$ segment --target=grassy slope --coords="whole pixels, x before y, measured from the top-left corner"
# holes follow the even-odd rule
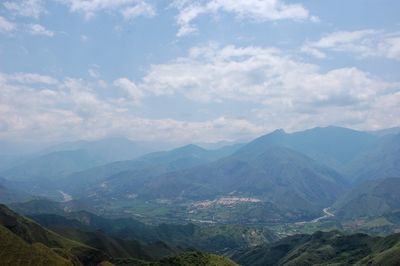
[[[298,235],[286,238],[270,245],[261,246],[234,254],[232,258],[239,263],[246,266],[291,265],[390,265],[399,265],[400,259],[400,234],[395,234],[384,238],[376,237],[372,237],[365,234],[358,234],[348,235],[335,231],[330,232],[318,232],[312,235]]]
[[[112,261],[116,265],[142,265],[165,266],[169,265],[184,266],[188,265],[209,266],[232,266],[236,265],[228,259],[215,255],[199,252],[190,252],[177,254],[182,251],[176,249],[172,249],[164,243],[160,242],[149,245],[143,245],[139,242],[119,239],[107,236],[101,232],[87,232],[76,229],[66,228],[60,230],[67,238],[44,228],[29,219],[19,215],[9,209],[5,205],[0,205],[0,265],[53,265],[57,266],[61,265],[113,265],[106,260]]]
[[[39,214],[31,215],[32,218],[43,226],[55,230],[62,235],[62,231],[57,230],[57,227],[68,227],[78,229],[85,231],[96,231],[100,230],[106,234],[122,239],[132,239],[147,243],[151,243],[161,241],[174,246],[188,247],[215,253],[222,253],[228,249],[233,249],[248,246],[252,246],[276,240],[277,238],[273,232],[265,229],[251,229],[236,225],[228,225],[200,226],[192,224],[183,225],[163,224],[156,226],[147,225],[132,219],[108,219],[86,212],[73,212],[69,213],[64,213],[64,216],[55,214]],[[19,204],[16,209],[25,213],[27,206],[37,205],[28,203],[26,204]],[[44,212],[39,208],[34,209],[40,213]],[[76,239],[65,234],[64,237]],[[57,209],[53,213],[61,213]]]
[[[40,225],[29,219],[19,215],[9,209],[5,205],[0,205],[0,225],[7,229],[23,242],[33,245],[39,243],[43,246],[45,246],[56,251],[60,254],[73,260],[78,260],[85,265],[94,265],[109,258],[103,252],[83,244],[63,237],[55,233],[40,226]]]
[[[198,252],[187,252],[179,255],[180,256],[171,257],[163,259],[158,262],[150,264],[152,266],[190,266],[194,265],[199,266],[237,266],[237,264],[226,258],[219,256],[211,254],[204,253]]]
[[[35,265],[39,266],[44,265],[64,266],[71,265],[80,265],[79,263],[73,262],[59,255],[51,249],[41,243],[29,244],[24,241],[10,231],[6,228],[0,225],[0,257],[1,265],[8,265],[12,266],[25,265]]]

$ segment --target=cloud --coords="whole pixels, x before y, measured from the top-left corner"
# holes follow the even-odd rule
[[[143,97],[144,96],[142,91],[137,87],[135,83],[126,78],[122,78],[115,80],[113,83],[113,85],[121,89],[128,95],[129,99],[133,101],[136,104],[138,104]]]
[[[177,8],[179,12],[177,18],[177,22],[179,29],[177,36],[183,36],[194,32],[198,29],[192,25],[192,21],[204,14],[215,14],[222,11],[222,12],[231,13],[240,19],[247,19],[258,22],[282,20],[291,20],[302,21],[306,20],[317,21],[318,17],[311,16],[308,10],[300,4],[287,4],[281,0],[249,0],[245,1],[229,0],[211,0],[203,1],[175,0],[172,5],[173,7]]]
[[[376,129],[400,125],[400,84],[386,81],[353,67],[333,69],[322,72],[319,67],[291,57],[276,48],[221,46],[212,44],[192,48],[185,57],[181,57],[165,64],[153,65],[147,74],[137,82],[124,77],[115,80],[110,87],[105,81],[100,89],[98,81],[92,83],[81,79],[65,78],[60,80],[50,76],[33,73],[0,73],[0,139],[35,139],[35,141],[58,141],[68,139],[95,139],[109,136],[122,135],[139,140],[160,140],[181,143],[194,142],[210,142],[254,137],[277,128],[294,130],[333,124],[362,129]],[[198,121],[189,121],[173,119],[164,116],[162,107],[157,107],[157,119],[142,116],[140,110],[147,103],[144,98],[155,97],[162,97],[168,95],[183,96],[189,101],[196,101],[206,108],[211,104],[221,103],[234,105],[239,102],[252,102],[252,108],[246,118],[231,117],[227,114],[217,113]]]
[[[16,27],[14,23],[11,22],[5,18],[1,16],[0,17],[0,32],[9,32],[13,31]]]
[[[93,65],[92,64],[88,70],[88,72],[89,76],[95,79],[98,79],[100,77],[100,73],[99,71],[100,67],[98,65],[94,64]]]
[[[361,58],[370,57],[382,57],[399,60],[400,58],[400,33],[397,32],[391,33],[369,29],[356,31],[341,31],[330,33],[316,41],[308,41],[302,46],[302,51],[321,59],[327,57],[326,53],[330,51],[348,53],[353,54]]]
[[[307,45],[306,45],[301,48],[302,53],[303,52],[309,54],[319,59],[323,59],[327,57],[327,55],[323,52],[317,49]]]
[[[39,24],[31,24],[29,25],[28,26],[28,30],[30,34],[35,35],[40,35],[49,37],[53,37],[54,36],[54,32],[47,29],[43,26]]]
[[[136,4],[137,5],[131,6],[130,6],[122,10],[121,12],[124,18],[128,20],[131,19],[135,18],[139,16],[146,16],[151,17],[155,16],[156,13],[154,7],[151,5],[143,1],[141,1]]]
[[[58,80],[52,77],[46,75],[42,75],[34,73],[17,73],[9,74],[1,73],[0,76],[0,81],[2,81],[6,83],[10,83],[31,84],[40,84],[53,85],[58,84]]]
[[[393,111],[393,107],[375,105],[376,102],[382,103],[382,99],[400,92],[400,83],[387,82],[355,67],[340,68],[323,71],[317,66],[291,57],[276,48],[252,47],[244,47],[208,45],[192,48],[187,56],[179,58],[168,63],[153,65],[149,71],[137,85],[142,90],[148,95],[155,95],[159,97],[165,95],[181,95],[192,101],[201,102],[205,104],[223,102],[250,102],[260,110],[254,110],[255,114],[260,112],[265,114],[266,123],[276,117],[276,121],[271,123],[276,127],[283,127],[289,129],[296,129],[319,124],[357,125],[361,128],[368,127],[369,113],[383,114],[383,109]],[[346,121],[357,113],[357,123]],[[400,119],[392,119],[392,124],[385,124],[389,126],[399,124]],[[346,112],[350,115],[338,115]],[[302,119],[309,119],[302,124]],[[398,114],[400,118],[400,107]],[[378,124],[383,127],[383,123]]]
[[[86,35],[82,34],[80,37],[81,41],[85,43],[89,41],[90,38]]]
[[[6,1],[2,4],[8,11],[15,15],[20,16],[26,17],[39,18],[42,14],[46,12],[43,1],[41,0],[15,0],[11,1]]]
[[[246,47],[208,45],[192,48],[186,57],[182,57],[165,64],[152,65],[150,70],[138,85],[143,90],[156,95],[166,95],[181,94],[191,100],[204,102],[219,101],[230,99],[263,103],[275,99],[286,99],[295,104],[311,104],[317,102],[328,101],[339,94],[351,99],[362,100],[365,95],[373,97],[382,90],[391,86],[390,85],[356,68],[346,68],[336,69],[326,72],[320,71],[318,66],[294,59],[277,49],[250,46]]]
[[[83,13],[86,19],[94,17],[97,12],[106,11],[116,11],[120,13],[126,19],[131,19],[140,16],[144,16],[151,17],[155,15],[155,10],[154,6],[150,4],[143,0],[95,0],[91,1],[73,0],[62,0],[63,3],[68,5],[71,11],[76,12]]]
[[[347,95],[342,91],[336,91],[335,97],[325,97],[323,92],[317,100],[309,101],[309,95],[300,87],[298,92],[291,96],[287,92],[271,91],[269,99],[264,100],[263,107],[253,110],[253,120],[234,118],[222,115],[200,121],[186,121],[167,118],[152,119],[140,116],[128,102],[100,95],[95,85],[80,79],[67,78],[60,80],[33,73],[24,73],[8,74],[0,73],[0,139],[9,140],[61,141],[67,139],[96,139],[109,136],[122,135],[138,140],[147,140],[166,141],[178,143],[199,142],[211,142],[254,137],[277,128],[283,128],[291,130],[302,129],[317,125],[328,125],[332,124],[355,127],[361,129],[375,129],[398,125],[400,121],[400,91],[394,89],[374,93],[361,91],[358,99],[365,100],[361,106],[343,104],[340,99]],[[342,88],[350,88],[360,81],[359,86],[365,85],[365,75],[354,69],[330,71],[326,77],[321,77],[326,84],[338,82]],[[124,90],[135,95],[137,87],[133,82],[125,78],[114,81],[114,86],[119,86]],[[306,84],[320,85],[321,81],[305,79]],[[336,88],[338,84],[332,84],[330,88]],[[346,76],[339,81],[336,78]],[[313,87],[307,93],[317,89]]]
[[[26,73],[8,74],[0,73],[0,139],[47,141],[58,141],[68,139],[94,139],[116,135],[123,135],[138,140],[161,140],[180,143],[190,142],[194,140],[199,141],[217,141],[223,139],[236,139],[243,136],[253,136],[262,132],[264,128],[242,119],[235,119],[222,116],[213,119],[202,121],[181,121],[167,118],[161,119],[151,119],[138,116],[129,104],[118,99],[101,96],[96,89],[94,85],[79,79],[66,78],[62,81],[50,80],[51,78],[32,73]],[[131,96],[137,93],[133,83],[124,77],[115,81],[115,85],[127,90]],[[40,87],[34,86],[34,82],[41,82]]]

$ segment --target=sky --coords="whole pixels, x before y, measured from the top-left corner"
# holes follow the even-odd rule
[[[289,132],[320,126],[336,125],[362,130],[374,130],[400,126],[400,1],[394,0],[173,0],[1,0],[0,5],[0,141],[27,141],[38,142],[76,140],[80,139],[93,140],[108,137],[122,136],[135,140],[183,142],[203,142],[232,141],[252,138],[280,128]]]

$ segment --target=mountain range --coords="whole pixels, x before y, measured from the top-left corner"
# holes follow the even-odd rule
[[[60,200],[68,200],[72,198],[106,212],[112,206],[119,205],[126,201],[136,202],[181,202],[187,208],[199,202],[227,197],[235,197],[241,199],[250,199],[254,204],[235,204],[236,221],[246,208],[260,214],[258,218],[249,214],[252,220],[260,222],[283,221],[300,221],[315,218],[322,214],[322,209],[331,206],[348,192],[368,180],[400,176],[400,136],[391,129],[386,136],[383,131],[378,133],[363,132],[339,127],[325,127],[290,133],[278,130],[260,137],[248,143],[231,145],[212,150],[208,150],[195,145],[189,145],[167,151],[138,155],[147,149],[136,143],[121,139],[115,139],[93,142],[68,143],[50,148],[39,155],[2,172],[6,180],[18,184],[20,191],[28,194]],[[2,194],[6,195],[6,188],[13,189],[2,182]],[[125,160],[129,156],[140,156],[135,159]],[[203,209],[194,212],[203,214]],[[120,156],[113,155],[120,150]]]
[[[10,256],[18,250],[23,250],[38,264],[71,265],[109,263],[120,265],[173,265],[195,261],[203,263],[234,263],[218,255],[228,256],[241,265],[357,264],[391,262],[389,257],[396,257],[398,237],[395,233],[400,231],[400,134],[395,130],[365,132],[337,127],[325,127],[290,133],[277,130],[248,142],[208,149],[192,144],[164,151],[148,143],[140,143],[122,139],[112,139],[89,142],[64,143],[29,155],[2,155],[4,159],[0,172],[0,201],[9,205],[13,210],[28,217],[24,217],[2,206],[2,239],[7,239],[4,249],[10,250],[7,260],[15,261],[18,256]],[[330,231],[338,228],[344,232]],[[329,231],[312,234],[319,230]]]

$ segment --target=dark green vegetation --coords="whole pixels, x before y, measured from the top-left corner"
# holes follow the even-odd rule
[[[4,250],[10,250],[4,253],[4,262],[9,260],[11,266],[13,262],[17,263],[19,258],[31,260],[44,266],[46,262],[55,262],[55,265],[77,265],[89,263],[95,265],[109,258],[104,253],[80,243],[67,239],[51,231],[45,229],[36,223],[15,213],[3,205],[0,205],[0,225],[2,234],[1,239],[4,246]],[[20,265],[24,265],[24,261],[19,261]],[[37,259],[43,256],[43,261]],[[3,256],[0,260],[3,261]]]
[[[166,258],[157,263],[150,264],[156,266],[172,266],[176,265],[189,266],[193,265],[204,266],[233,266],[237,265],[237,264],[225,258],[218,256],[210,254],[206,254],[198,252],[188,252],[175,257]]]
[[[124,240],[109,236],[99,231],[85,231],[64,226],[70,224],[66,223],[62,228],[58,228],[59,235],[53,231],[49,230],[30,220],[17,214],[9,209],[5,205],[0,205],[0,259],[1,265],[122,265],[213,265],[217,266],[221,265],[236,265],[228,259],[215,255],[198,252],[184,252],[177,248],[172,248],[161,242],[157,242],[150,245],[146,245],[134,240]]]
[[[317,232],[312,235],[297,235],[286,238],[274,243],[236,252],[232,257],[236,261],[242,265],[260,266],[275,265],[398,265],[400,262],[400,234],[392,235],[384,238],[380,237],[372,237],[365,234],[356,234],[348,235],[335,231],[330,232]]]
[[[148,225],[131,218],[109,219],[98,216],[85,211],[75,212],[64,212],[62,204],[54,202],[41,200],[35,200],[25,203],[12,205],[13,208],[19,212],[27,215],[40,224],[55,231],[64,236],[75,239],[76,238],[70,236],[71,232],[81,231],[102,232],[114,237],[126,240],[138,240],[147,244],[163,242],[176,246],[187,248],[193,248],[213,252],[222,253],[229,249],[233,249],[241,247],[248,247],[276,240],[277,238],[273,232],[264,228],[248,228],[238,225],[217,225],[201,226],[193,224],[170,224]],[[81,240],[80,242],[91,244]]]

